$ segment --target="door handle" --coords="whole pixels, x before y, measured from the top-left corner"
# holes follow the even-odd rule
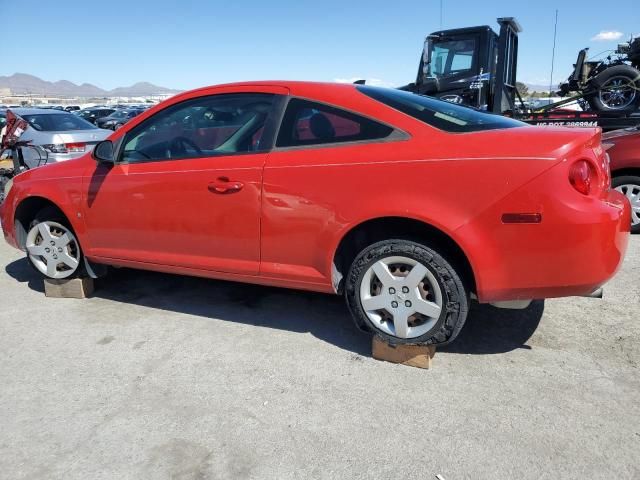
[[[224,194],[233,193],[240,191],[244,186],[243,182],[236,181],[232,181],[227,177],[219,177],[213,182],[209,183],[208,188],[212,193]]]

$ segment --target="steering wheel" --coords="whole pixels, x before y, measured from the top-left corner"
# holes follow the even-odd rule
[[[179,136],[174,138],[168,143],[167,148],[167,154],[168,158],[172,158],[174,152],[180,154],[180,153],[184,154],[187,153],[187,148],[190,148],[195,151],[198,156],[202,155],[202,150],[193,141],[186,137],[182,136]]]

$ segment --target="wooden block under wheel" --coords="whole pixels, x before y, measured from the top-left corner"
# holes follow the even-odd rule
[[[430,345],[392,345],[387,342],[376,335],[374,335],[372,342],[372,354],[373,358],[386,361],[424,369],[429,369],[437,347]]]
[[[94,290],[94,282],[92,278],[86,277],[81,278],[67,279],[44,279],[45,293],[46,297],[61,298],[73,298],[80,299],[87,298]]]

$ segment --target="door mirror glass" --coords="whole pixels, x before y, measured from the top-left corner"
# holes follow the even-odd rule
[[[93,153],[94,157],[98,162],[103,163],[115,163],[114,150],[113,144],[110,140],[106,140],[97,144],[95,148]]]

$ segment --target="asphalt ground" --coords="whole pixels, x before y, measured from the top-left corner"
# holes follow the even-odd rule
[[[431,371],[372,360],[369,338],[355,329],[340,297],[122,269],[99,281],[94,297],[83,300],[45,298],[42,283],[20,252],[0,244],[0,285],[3,303],[0,309],[0,479],[347,479],[430,479],[439,474],[445,479],[640,479],[640,236],[635,236],[621,271],[606,287],[604,299],[572,298],[538,301],[522,312],[475,305],[457,342],[437,351]]]

